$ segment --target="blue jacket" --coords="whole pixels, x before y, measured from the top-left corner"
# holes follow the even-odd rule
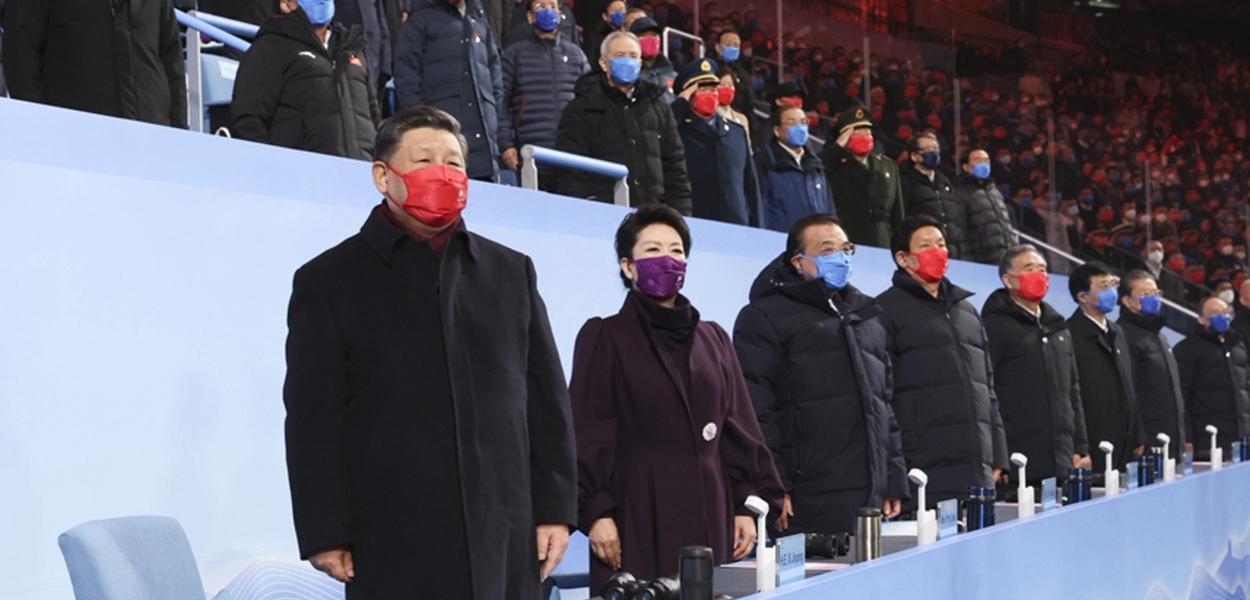
[[[502,57],[502,72],[503,90],[499,111],[498,143],[500,149],[519,148],[525,144],[533,144],[554,149],[561,114],[564,108],[574,97],[574,90],[577,80],[590,69],[585,55],[577,45],[561,37],[551,40],[542,39],[531,33],[528,38],[520,40],[504,50]]]
[[[754,154],[763,214],[762,227],[781,232],[788,232],[792,224],[804,217],[819,213],[836,214],[823,163],[815,151],[808,144],[801,158],[801,165],[795,162],[790,154],[780,146],[780,142],[773,138]]]
[[[394,76],[399,108],[428,104],[446,111],[456,117],[469,144],[468,175],[476,179],[497,179],[499,150],[496,143],[498,100],[502,94],[502,80],[498,51],[483,11],[477,0],[466,0],[465,15],[461,16],[457,7],[444,0],[429,2],[413,2],[410,16],[402,28],[394,66]]]
[[[335,22],[348,26],[357,24],[362,26],[366,43],[365,64],[368,70],[370,82],[375,88],[390,79],[393,59],[389,25],[381,0],[335,0]]]
[[[758,226],[760,222],[758,185],[745,130],[739,125],[718,116],[709,121],[695,114],[686,100],[679,97],[671,106],[685,151],[685,161],[691,186],[692,216],[736,224]]]

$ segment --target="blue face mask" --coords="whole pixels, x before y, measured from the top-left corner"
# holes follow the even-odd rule
[[[555,31],[558,28],[560,20],[560,13],[553,9],[540,9],[534,12],[534,24],[537,29],[543,32],[548,33]]]
[[[1114,289],[1108,289],[1097,294],[1098,303],[1095,307],[1098,311],[1105,315],[1110,313],[1115,310],[1118,300],[1118,292]]]
[[[313,27],[318,28],[327,26],[332,20],[335,13],[335,5],[333,0],[298,0],[299,7],[304,11]]]
[[[991,165],[988,163],[977,163],[972,165],[971,173],[975,179],[983,181],[989,179],[991,172]]]
[[[925,168],[932,169],[936,168],[940,161],[940,152],[936,151],[930,151],[921,153],[921,163]]]
[[[846,286],[853,272],[850,256],[842,252],[836,252],[828,255],[813,257],[806,257],[813,261],[817,268],[817,277],[823,280],[827,288],[834,290],[841,290]]]
[[[786,128],[786,143],[793,147],[800,147],[804,146],[808,138],[809,130],[808,125],[804,123],[799,123]]]
[[[615,29],[619,29],[623,26],[624,12],[613,12],[615,13],[610,13],[609,17],[610,25]]]
[[[1162,297],[1155,295],[1157,296],[1148,296],[1140,298],[1139,301],[1141,305],[1141,314],[1147,316],[1155,316],[1160,314],[1162,310]]]
[[[740,57],[740,47],[722,47],[722,59],[726,62],[736,62]]]
[[[1033,200],[1032,196],[1020,196],[1018,204],[1023,209],[1031,209],[1033,204]]]
[[[641,66],[641,60],[639,59],[624,57],[620,57],[609,60],[609,70],[611,79],[616,83],[622,85],[631,85],[635,83],[639,77]]]
[[[1209,323],[1208,327],[1213,332],[1220,335],[1226,334],[1229,330],[1232,318],[1227,315],[1216,315],[1208,318]]]

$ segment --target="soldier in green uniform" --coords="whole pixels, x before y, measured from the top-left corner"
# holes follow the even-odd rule
[[[825,144],[821,157],[825,164],[830,187],[839,217],[850,241],[855,244],[889,248],[892,228],[903,221],[904,209],[898,167],[894,161],[873,152],[872,120],[863,107],[854,107],[840,114],[835,122],[834,129],[838,136],[836,142]]]

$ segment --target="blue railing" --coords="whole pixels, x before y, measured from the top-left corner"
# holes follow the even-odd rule
[[[521,150],[522,163],[521,172],[521,186],[528,189],[537,189],[537,172],[536,163],[585,172],[615,179],[614,204],[621,206],[629,206],[628,168],[620,164],[532,145],[524,145]]]
[[[246,52],[250,47],[250,43],[223,29],[200,18],[202,15],[193,16],[179,9],[175,9],[176,18],[180,25],[207,35],[213,39],[239,52]]]
[[[195,11],[193,16],[209,24],[220,28],[234,35],[249,39],[254,39],[260,26],[249,23],[238,21],[208,13]]]

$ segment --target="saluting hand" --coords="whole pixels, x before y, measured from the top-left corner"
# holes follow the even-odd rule
[[[756,539],[756,532],[755,519],[749,516],[743,516],[739,515],[734,517],[734,534],[735,544],[733,554],[733,560],[740,560],[749,552]]]
[[[611,517],[604,517],[595,521],[588,535],[589,540],[593,554],[600,560],[615,570],[621,569],[622,553],[618,531],[614,521]]]
[[[566,525],[537,525],[536,530],[538,558],[541,564],[540,575],[540,581],[544,581],[561,561],[569,543],[569,531]]]
[[[354,579],[354,566],[351,551],[345,548],[335,548],[318,553],[309,559],[310,563],[318,570],[345,584]]]

